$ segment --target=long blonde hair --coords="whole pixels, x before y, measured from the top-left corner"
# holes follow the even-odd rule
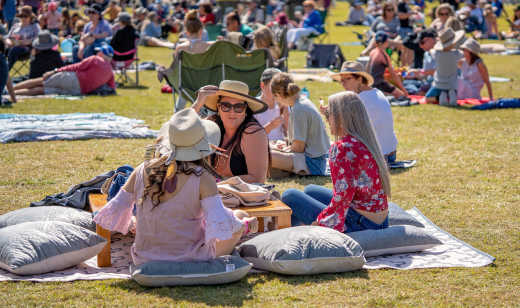
[[[280,50],[278,46],[274,41],[274,34],[268,27],[262,27],[254,31],[254,41],[256,48],[262,49],[268,49],[271,55],[275,60],[279,59],[281,54]]]
[[[371,153],[378,166],[380,179],[384,190],[389,199],[391,195],[390,178],[386,162],[379,143],[376,137],[374,129],[364,105],[359,97],[356,93],[349,91],[345,91],[329,96],[328,101],[329,114],[335,127],[331,129],[338,138],[347,134],[351,135],[363,143]]]

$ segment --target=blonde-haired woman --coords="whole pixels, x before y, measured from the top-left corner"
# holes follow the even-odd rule
[[[385,160],[380,148],[367,112],[358,95],[353,92],[346,91],[335,94],[329,97],[328,112],[331,134],[336,137],[336,142],[330,147],[329,161],[333,186],[333,190],[315,185],[308,185],[303,192],[295,189],[289,189],[282,194],[282,201],[292,208],[292,224],[318,225],[331,228],[344,233],[373,229],[382,229],[388,227],[388,199],[391,194],[390,179]]]
[[[274,41],[274,34],[268,27],[262,27],[254,31],[253,36],[254,34],[254,49],[268,49],[273,60],[278,60],[281,54],[280,50],[278,46]]]
[[[216,124],[207,120],[201,120],[192,108],[177,113],[161,128],[155,158],[146,161],[135,169],[119,193],[93,218],[97,224],[109,230],[127,233],[131,227],[133,206],[136,205],[135,239],[131,252],[134,264],[138,265],[151,261],[182,261],[207,260],[230,253],[242,235],[250,231],[255,233],[259,225],[256,218],[251,218],[243,211],[232,211],[224,207],[218,192],[215,180],[206,158],[213,153],[220,140],[220,130]]]
[[[285,73],[279,73],[273,77],[271,84],[271,88],[273,96],[276,102],[283,106],[290,107],[289,123],[288,128],[288,144],[280,144],[273,148],[271,153],[272,159],[272,167],[278,169],[304,175],[324,175],[326,167],[326,157],[330,146],[330,142],[325,128],[325,124],[316,106],[307,98],[300,95],[300,89],[289,74]]]
[[[197,15],[197,10],[190,10],[186,15],[184,21],[185,35],[186,41],[182,42],[183,43],[177,45],[176,50],[176,54],[182,50],[192,53],[204,53],[211,45],[211,43],[202,40],[203,26],[202,22]],[[185,107],[180,108],[176,108],[177,111]]]
[[[449,3],[443,3],[438,6],[435,11],[435,20],[431,23],[430,28],[434,28],[438,33],[446,28],[450,28],[455,31],[463,30],[463,26],[457,19],[454,11],[452,7]]]

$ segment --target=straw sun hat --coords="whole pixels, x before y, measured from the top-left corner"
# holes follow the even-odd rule
[[[466,39],[464,30],[454,32],[451,28],[448,28],[438,34],[440,35],[438,36],[439,40],[434,47],[437,50],[442,50],[448,47],[452,47],[452,46],[456,48],[460,46],[465,40]]]
[[[462,44],[461,49],[466,49],[472,53],[478,56],[480,53],[480,44],[475,40],[471,38],[469,38]]]
[[[217,111],[217,105],[218,97],[222,96],[240,99],[246,102],[254,114],[264,112],[267,108],[267,104],[249,95],[249,89],[248,85],[244,83],[239,81],[229,80],[223,80],[220,84],[216,93],[207,97],[205,103],[206,107],[213,111]]]
[[[372,85],[374,81],[372,76],[364,70],[364,66],[360,63],[355,61],[347,61],[345,62],[344,62],[339,73],[333,74],[331,76],[333,79],[340,82],[342,76],[351,74],[358,75],[364,77],[367,81],[367,85],[370,86]]]
[[[159,132],[159,137],[162,137],[159,146],[159,153],[163,155],[168,155],[168,159],[166,165],[174,160],[181,161],[193,161],[201,159],[215,152],[214,146],[219,146],[221,136],[219,127],[215,122],[201,119],[192,108],[188,108],[174,114],[168,122],[164,123]]]

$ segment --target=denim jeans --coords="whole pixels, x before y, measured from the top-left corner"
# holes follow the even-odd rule
[[[282,195],[282,201],[292,209],[291,222],[292,226],[302,225],[300,224],[309,225],[315,221],[318,216],[329,204],[333,196],[332,190],[318,185],[311,184],[306,186],[303,192],[296,189],[287,189]],[[368,219],[354,210],[349,208],[345,221],[345,233],[365,230],[370,229],[382,229],[388,227],[388,216],[382,224],[377,224]]]
[[[0,53],[0,96],[2,95],[5,87],[7,83],[8,75],[8,66],[7,61],[5,57],[5,55]]]

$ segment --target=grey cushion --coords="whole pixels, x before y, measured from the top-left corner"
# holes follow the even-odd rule
[[[106,240],[98,235],[84,228],[67,223],[54,221],[49,221],[45,222],[27,222],[7,227],[0,229],[0,267],[13,273],[21,275],[28,275],[45,273],[70,267],[78,264],[98,254],[104,247]]]
[[[404,225],[399,226],[391,226],[387,228],[379,230],[368,230],[353,232],[346,234],[359,243],[363,249],[366,257],[378,256],[380,255],[405,253],[421,251],[442,244],[442,242],[433,236],[427,233],[427,229]]]
[[[391,202],[388,203],[389,208],[389,212],[388,216],[389,220],[389,224],[390,226],[397,225],[409,225],[423,228],[424,226],[423,224],[396,204]]]
[[[239,254],[252,264],[256,268],[284,274],[297,275],[340,272],[350,271],[360,269],[365,263],[363,251],[359,244],[344,234],[329,228],[314,226],[298,226],[274,231],[261,234],[245,242],[238,247]]]
[[[148,262],[131,268],[132,278],[141,285],[154,287],[184,285],[204,285],[223,284],[233,282],[242,279],[249,271],[253,266],[246,261],[238,256],[223,256],[207,261],[178,262],[156,261]]]
[[[41,221],[58,221],[70,223],[90,230],[95,231],[96,226],[92,218],[92,214],[82,210],[68,207],[56,206],[43,206],[41,207],[32,207],[24,208],[7,213],[0,216],[0,228],[22,223],[26,222]]]

